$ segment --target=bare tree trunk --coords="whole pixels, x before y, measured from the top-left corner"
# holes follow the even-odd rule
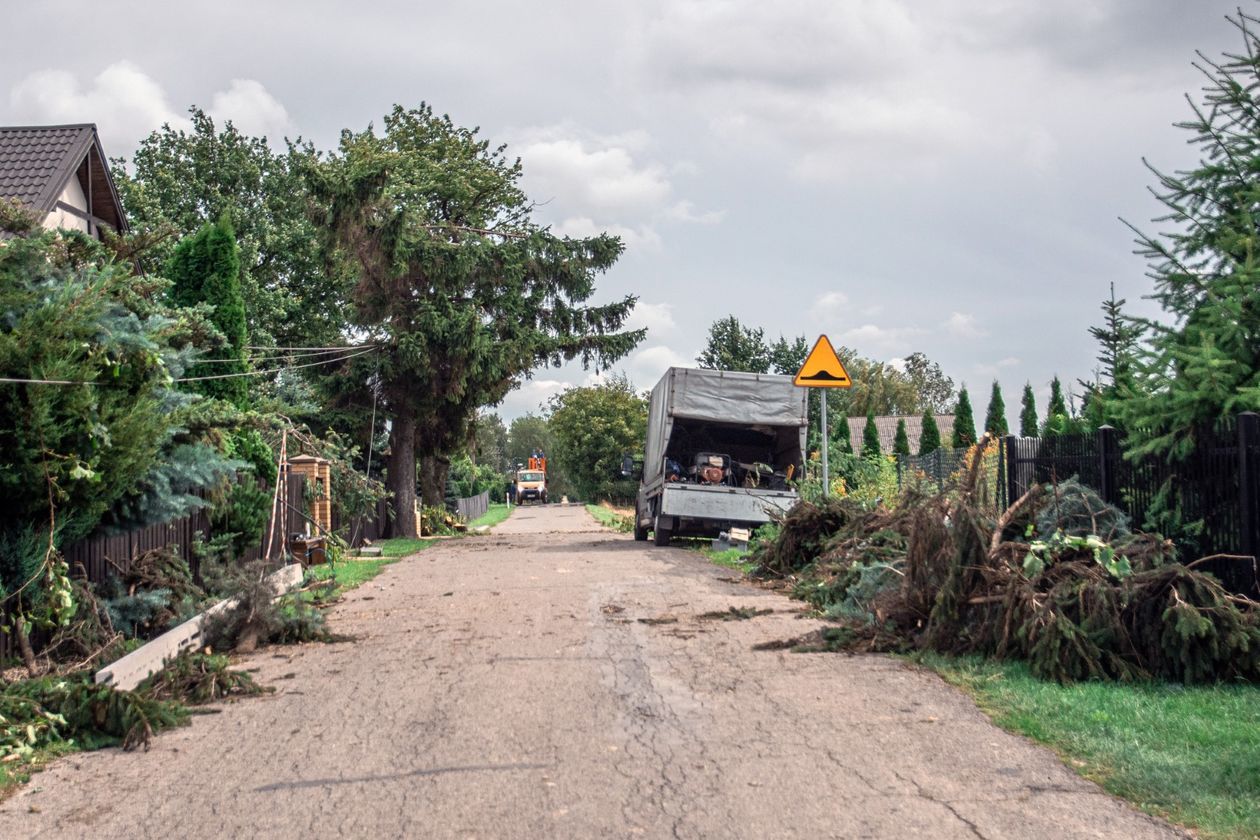
[[[414,537],[418,535],[414,513],[416,497],[416,459],[415,455],[416,421],[414,413],[404,412],[393,418],[390,435],[390,451],[387,463],[387,486],[393,495],[394,520],[391,530],[392,537]]]
[[[35,678],[38,674],[38,666],[27,630],[27,623],[20,615],[15,617],[14,627],[21,655],[30,677]]]
[[[448,459],[439,456],[425,455],[420,458],[420,481],[423,504],[427,506],[441,506],[445,504],[446,481],[449,471],[450,463]]]

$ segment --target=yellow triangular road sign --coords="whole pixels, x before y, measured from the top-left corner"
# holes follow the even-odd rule
[[[848,388],[853,384],[847,372],[826,335],[821,335],[794,379],[794,384],[803,387],[833,387]]]

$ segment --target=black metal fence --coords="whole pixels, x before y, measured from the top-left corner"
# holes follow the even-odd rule
[[[1124,455],[1124,441],[1116,430],[1106,426],[1092,434],[1037,438],[1005,437],[1003,444],[1008,500],[1016,499],[1035,483],[1052,483],[1074,478],[1097,491],[1102,499],[1129,513],[1135,527],[1164,532],[1173,519],[1180,523],[1176,533],[1184,556],[1230,555],[1203,564],[1229,587],[1240,592],[1257,592],[1256,556],[1260,551],[1260,414],[1246,413],[1183,433],[1184,456],[1174,461],[1151,457],[1133,459]]]

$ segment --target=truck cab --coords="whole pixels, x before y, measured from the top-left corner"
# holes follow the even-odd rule
[[[523,504],[527,502],[537,502],[547,504],[548,496],[546,472],[546,458],[539,453],[530,457],[526,467],[517,471],[515,477],[515,498],[518,504]]]

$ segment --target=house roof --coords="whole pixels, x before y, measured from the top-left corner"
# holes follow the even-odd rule
[[[901,416],[876,416],[874,419],[879,436],[881,453],[892,454],[898,421],[905,420],[911,454],[917,454],[922,430],[922,415],[903,415]],[[848,417],[851,446],[856,454],[861,454],[861,450],[866,422],[866,417]],[[939,430],[944,438],[952,427],[954,419],[953,415],[934,415]]]
[[[92,195],[92,214],[116,230],[127,230],[126,220],[94,123],[72,125],[0,127],[0,197],[17,199],[39,214],[51,212],[71,178],[77,176],[85,193]]]

